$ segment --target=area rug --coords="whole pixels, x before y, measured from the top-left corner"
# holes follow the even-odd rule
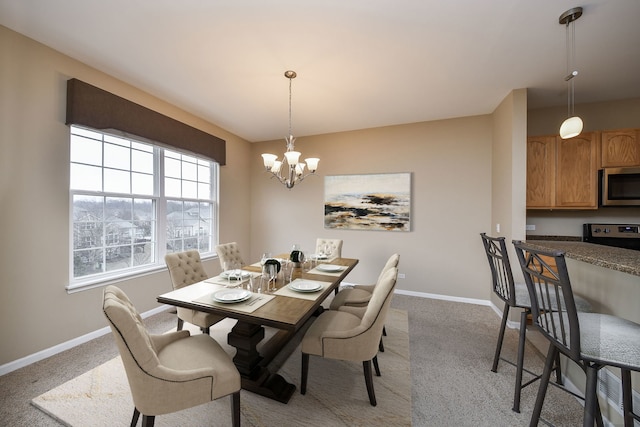
[[[243,426],[407,426],[411,426],[411,384],[409,362],[408,320],[406,311],[390,309],[386,325],[387,336],[383,338],[385,351],[378,354],[378,358],[382,376],[373,378],[378,406],[372,407],[369,402],[361,363],[328,360],[311,356],[307,392],[304,396],[299,393],[301,353],[298,342],[292,342],[286,354],[291,354],[282,361],[275,361],[276,366],[281,365],[277,372],[298,387],[288,404],[283,404],[246,391],[241,392],[241,420]],[[121,360],[117,357],[33,399],[32,404],[66,426],[125,426],[130,424],[133,406],[128,384]],[[156,417],[156,426],[227,426],[231,424],[230,401],[227,396],[216,401],[178,412]],[[235,350],[226,345],[226,335],[233,321],[228,319],[211,327],[211,334],[231,355]]]

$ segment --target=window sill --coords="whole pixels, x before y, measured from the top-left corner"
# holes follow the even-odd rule
[[[123,273],[100,277],[89,280],[75,282],[72,284],[68,284],[65,288],[68,294],[71,294],[83,291],[102,287],[127,281],[168,270],[165,265],[155,265],[150,267],[132,272]],[[218,259],[216,253],[208,255],[202,255],[202,260]]]

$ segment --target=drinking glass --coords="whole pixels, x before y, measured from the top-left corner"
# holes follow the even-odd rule
[[[268,290],[269,292],[273,292],[277,290],[276,286],[277,272],[278,274],[277,266],[274,264],[265,264],[265,265],[267,272],[267,276],[269,280],[269,285]]]
[[[286,284],[290,283],[292,279],[293,266],[293,262],[292,262],[288,260],[284,260],[281,264],[282,268],[283,283]]]
[[[231,287],[232,276],[234,267],[234,263],[229,261],[228,261],[224,263],[224,275],[226,276],[227,280],[227,287]]]
[[[262,255],[260,263],[264,266],[267,259],[270,259],[272,257],[271,254],[272,253],[264,252]]]
[[[329,244],[325,244],[324,249],[324,255],[326,256],[327,260],[329,260],[331,259],[332,251],[332,246]]]
[[[242,273],[242,267],[241,263],[234,263],[233,265],[232,274],[229,276],[231,277],[235,280],[237,284],[241,283],[243,271]]]

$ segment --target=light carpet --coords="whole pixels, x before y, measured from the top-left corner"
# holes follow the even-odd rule
[[[374,377],[374,386],[378,405],[374,408],[369,403],[361,363],[356,363],[324,359],[311,356],[307,392],[304,396],[299,393],[301,355],[299,345],[299,336],[285,348],[283,360],[274,360],[278,372],[298,388],[287,405],[246,391],[241,392],[241,420],[243,426],[369,426],[375,425],[396,426],[411,426],[411,383],[409,365],[409,345],[407,311],[390,309],[386,325],[387,335],[384,339],[385,351],[378,355],[382,377]],[[32,404],[66,426],[106,426],[129,425],[133,410],[133,403],[121,359],[117,357],[33,399]],[[182,425],[205,426],[227,426],[231,424],[230,399],[226,396],[216,401],[178,412],[156,417],[156,426],[175,426]],[[227,319],[211,327],[211,335],[232,355],[235,350],[226,345],[226,335],[234,321]]]

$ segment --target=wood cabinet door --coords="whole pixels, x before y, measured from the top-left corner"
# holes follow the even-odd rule
[[[553,208],[555,199],[556,160],[556,140],[555,136],[542,136],[540,137],[528,137],[527,142],[527,175],[526,202],[527,208]]]
[[[597,193],[598,189],[597,182],[597,148],[598,134],[594,132],[584,132],[576,137],[564,140],[558,137],[556,143],[557,166],[556,181],[556,206],[567,208],[582,208],[597,209]]]
[[[640,130],[636,129],[624,129],[622,130],[602,131],[601,136],[601,159],[602,167],[635,167],[640,166]]]

